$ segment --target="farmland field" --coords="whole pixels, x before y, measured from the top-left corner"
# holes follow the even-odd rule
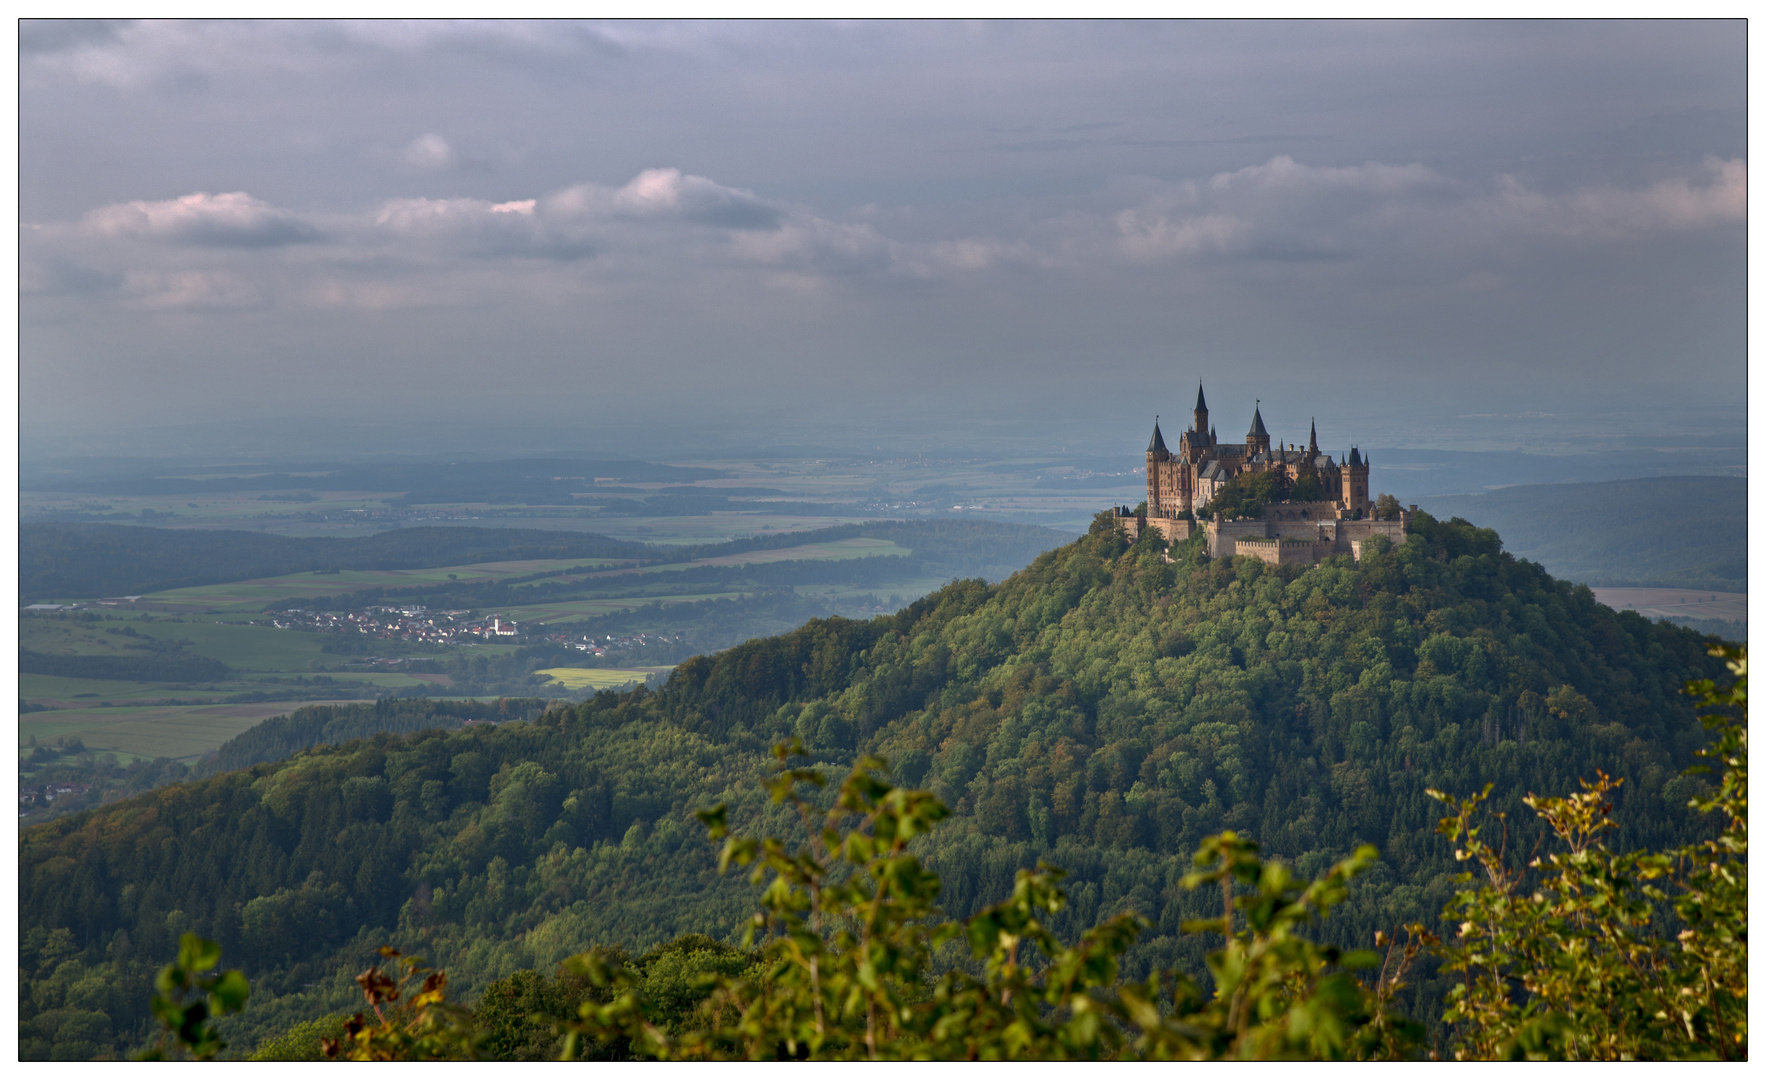
[[[640,668],[579,668],[563,667],[544,669],[536,673],[549,676],[552,680],[572,691],[587,689],[603,689],[627,685],[634,682],[643,682],[649,675],[670,670],[669,666]]]
[[[245,679],[195,684],[176,683],[168,681],[146,682],[96,679],[22,673],[19,677],[19,696],[21,700],[53,707],[83,707],[100,703],[151,702],[167,699],[186,700],[217,700],[238,694],[264,691],[285,692],[307,690],[315,697],[373,689],[396,690],[433,682],[436,677],[377,671],[350,671],[329,676],[331,681],[302,686],[276,682],[266,683]]]
[[[142,597],[139,608],[163,611],[258,611],[269,605],[369,589],[392,589],[452,584],[471,585],[539,574],[553,575],[546,580],[645,575],[696,566],[729,566],[799,560],[821,561],[880,556],[907,556],[911,551],[893,542],[861,537],[653,566],[609,569],[614,560],[577,559],[508,561],[414,570],[366,570],[319,574],[308,572],[222,584],[164,591]],[[593,615],[636,606],[628,604],[595,609]]]
[[[187,650],[212,658],[241,671],[304,671],[310,661],[321,659],[323,639],[314,634],[291,633],[273,628],[215,621],[177,621],[127,619],[120,628],[113,623],[94,626],[49,619],[25,619],[20,622],[20,646],[55,655],[140,655],[128,646],[145,640],[163,644],[183,643]],[[133,632],[127,636],[107,632],[125,628]]]
[[[706,593],[560,601],[555,603],[507,607],[500,609],[501,613],[516,621],[548,624],[577,620],[637,609],[653,604],[673,604],[734,597],[742,594],[732,592]]]
[[[912,554],[911,550],[892,541],[863,537],[854,537],[846,539],[805,544],[791,547],[732,554],[695,560],[690,565],[698,566],[709,565],[732,566],[761,564],[784,561],[807,560],[827,560],[882,556],[907,556]]]
[[[88,749],[110,751],[146,758],[163,757],[189,760],[211,750],[268,717],[285,714],[303,704],[326,704],[322,702],[230,704],[203,706],[134,707],[73,709],[27,714],[20,718],[18,740],[22,747],[33,737],[44,744],[65,736],[81,738]]]
[[[409,570],[345,570],[334,573],[301,573],[222,584],[164,591],[141,598],[140,607],[170,611],[259,610],[271,604],[370,589],[392,589],[456,583],[470,585],[538,574],[560,574],[572,570],[599,570],[611,564],[611,560],[582,559],[524,560]]]
[[[168,683],[91,679],[35,674],[19,674],[19,695],[22,700],[55,706],[67,705],[80,706],[82,702],[150,700],[172,697],[183,699],[198,698],[217,698],[242,691],[246,687],[226,684],[206,684],[200,689],[169,690]]]
[[[865,516],[820,516],[725,512],[694,516],[670,517],[597,517],[522,521],[523,527],[589,530],[612,538],[667,546],[712,543],[774,531],[783,532],[807,531],[867,521]],[[484,520],[473,524],[493,524]]]
[[[1652,619],[1671,618],[1709,619],[1742,622],[1747,621],[1747,594],[1694,589],[1597,587],[1592,589],[1598,602],[1617,609],[1632,609]]]

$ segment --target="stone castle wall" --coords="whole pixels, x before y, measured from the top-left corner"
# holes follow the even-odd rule
[[[1237,543],[1241,538],[1251,540],[1268,538],[1267,523],[1260,519],[1240,519],[1226,522],[1214,521],[1206,524],[1208,554],[1212,558],[1227,557],[1238,553]]]
[[[1359,560],[1363,542],[1378,536],[1387,537],[1394,544],[1402,543],[1407,533],[1408,513],[1395,521],[1355,520],[1305,520],[1298,516],[1302,509],[1335,504],[1291,503],[1269,505],[1264,518],[1206,522],[1203,526],[1210,558],[1245,555],[1276,565],[1316,562],[1331,555],[1344,554]]]
[[[1119,506],[1115,511],[1118,522],[1131,543],[1139,538],[1143,525],[1160,533],[1168,543],[1179,543],[1187,540],[1193,535],[1196,525],[1188,520],[1173,518],[1142,518]]]
[[[1334,541],[1273,538],[1261,539],[1247,537],[1235,540],[1236,554],[1256,558],[1272,565],[1295,564],[1310,564],[1336,553]]]

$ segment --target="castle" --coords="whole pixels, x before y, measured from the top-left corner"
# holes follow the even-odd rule
[[[1389,520],[1374,520],[1369,494],[1369,459],[1352,447],[1342,463],[1319,450],[1315,422],[1305,448],[1272,443],[1257,404],[1244,443],[1222,443],[1210,421],[1205,396],[1199,385],[1192,428],[1179,434],[1177,451],[1168,448],[1157,420],[1146,454],[1147,497],[1144,515],[1119,506],[1115,511],[1131,537],[1151,527],[1172,541],[1187,539],[1196,527],[1205,529],[1209,556],[1250,555],[1271,563],[1314,562],[1331,554],[1349,554],[1359,559],[1362,542],[1378,534],[1402,543],[1411,515],[1403,509]],[[1267,503],[1260,518],[1197,522],[1195,518],[1233,478],[1264,472],[1278,472],[1288,490],[1304,478],[1316,481],[1318,499]]]

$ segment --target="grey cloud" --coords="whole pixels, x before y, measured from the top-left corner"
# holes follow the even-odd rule
[[[1469,207],[1468,216],[1479,226],[1514,236],[1545,235],[1591,241],[1622,239],[1651,232],[1681,232],[1743,225],[1747,214],[1747,161],[1707,157],[1702,164],[1702,176],[1669,178],[1641,188],[1628,189],[1606,183],[1555,195],[1533,190],[1512,175],[1499,177],[1492,193]]]
[[[196,194],[173,200],[116,204],[91,212],[73,230],[51,227],[31,232],[27,260],[45,289],[72,289],[150,270],[173,284],[132,289],[173,297],[176,306],[224,309],[245,305],[248,292],[230,264],[162,266],[125,253],[91,250],[92,242],[153,240],[180,247],[268,251],[300,240],[314,255],[284,269],[280,290],[303,294],[298,281],[371,251],[445,277],[453,259],[614,260],[607,270],[646,264],[685,283],[720,266],[761,268],[796,275],[793,280],[970,280],[1029,271],[1071,280],[1102,272],[1170,264],[1229,262],[1320,265],[1427,252],[1452,264],[1489,248],[1599,242],[1645,230],[1720,230],[1745,220],[1745,161],[1708,161],[1700,177],[1663,179],[1641,189],[1604,185],[1547,196],[1504,175],[1480,193],[1418,164],[1309,165],[1280,154],[1262,164],[1170,185],[1122,184],[1115,189],[1132,202],[1107,214],[1058,216],[1023,236],[937,235],[905,239],[868,220],[840,220],[766,201],[753,193],[672,168],[647,169],[622,186],[579,184],[531,199],[419,198],[387,199],[369,213],[332,214],[319,226],[246,193]],[[84,261],[68,252],[84,243]],[[221,277],[176,277],[224,271]]]
[[[319,240],[321,232],[292,213],[239,191],[214,195],[198,192],[177,199],[158,201],[139,200],[99,208],[87,214],[83,222],[86,231],[109,238],[150,240],[199,246],[261,248]]]
[[[780,208],[767,204],[751,192],[726,187],[704,177],[684,174],[675,168],[647,169],[612,195],[612,205],[621,212],[642,216],[678,216],[686,221],[723,228],[747,230],[776,228],[783,216]]]
[[[70,258],[53,255],[34,257],[26,250],[20,258],[20,290],[21,294],[88,296],[114,291],[122,286],[125,276],[121,271],[90,266]]]
[[[121,30],[131,24],[131,20],[95,19],[20,19],[18,25],[18,42],[21,55],[29,56],[56,53],[78,48],[106,45],[117,41]]]
[[[498,257],[532,257],[565,260],[588,258],[598,250],[593,238],[580,222],[558,221],[554,216],[538,213],[533,199],[493,203],[484,199],[394,199],[382,205],[372,220],[374,238],[395,243],[416,243],[477,258]]]
[[[431,133],[414,138],[403,150],[402,156],[406,163],[420,169],[443,170],[452,168],[458,164],[459,158],[453,147],[441,136]]]
[[[1511,175],[1497,176],[1481,192],[1416,163],[1400,165],[1371,162],[1358,166],[1311,166],[1282,155],[1268,162],[1157,191],[1115,214],[1112,220],[1123,253],[1136,260],[1232,255],[1281,261],[1334,261],[1352,257],[1357,250],[1423,250],[1467,254],[1498,242],[1508,249],[1543,249],[1566,240],[1582,244],[1620,240],[1648,232],[1687,232],[1731,228],[1746,222],[1746,161],[1706,159],[1698,176],[1665,179],[1646,186],[1593,185],[1553,194],[1534,190]]]
[[[131,306],[152,310],[200,312],[220,312],[263,307],[268,300],[253,281],[245,275],[225,269],[184,269],[180,270],[142,270],[126,273],[123,285]]]

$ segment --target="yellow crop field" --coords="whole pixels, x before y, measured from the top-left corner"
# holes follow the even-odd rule
[[[585,668],[563,667],[542,669],[537,673],[548,676],[552,681],[574,691],[585,689],[605,689],[625,686],[635,682],[642,682],[651,674],[670,670],[672,665],[667,666],[638,668]]]

